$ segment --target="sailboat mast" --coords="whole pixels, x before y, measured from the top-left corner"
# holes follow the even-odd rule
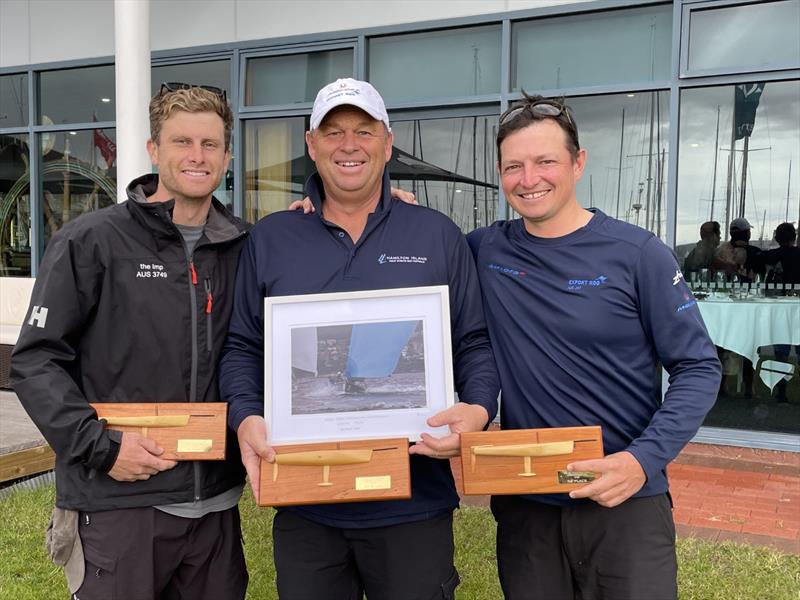
[[[648,157],[647,179],[645,213],[645,228],[651,230],[653,229],[650,216],[651,214],[651,189],[652,177],[654,130],[655,106],[655,93],[651,92],[650,95],[651,96],[649,136]]]
[[[718,104],[717,109],[716,134],[715,139],[715,149],[713,173],[712,180],[711,204],[709,220],[714,221],[714,208],[716,187],[717,167],[718,161],[719,139],[720,108]]]
[[[734,90],[734,98],[731,119],[731,131],[727,178],[726,195],[725,220],[724,225],[724,238],[727,242],[729,234],[729,226],[732,204],[733,182],[733,173],[736,133],[735,102],[735,88]]]
[[[789,217],[788,218],[789,211],[790,190],[791,184],[792,162],[790,158],[789,165],[789,169],[787,185],[786,208],[784,221],[788,223]],[[800,223],[797,224],[800,225]]]
[[[625,110],[623,106],[622,111],[621,124],[620,149],[619,154],[618,175],[617,196],[616,211],[615,218],[619,220],[620,214],[620,205],[621,185],[622,163],[623,152],[624,134]]]
[[[742,167],[741,179],[740,196],[738,217],[744,217],[745,213],[746,187],[749,146],[749,136],[745,136],[744,143]]]

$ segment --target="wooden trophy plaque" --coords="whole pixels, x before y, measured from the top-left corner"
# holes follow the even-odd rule
[[[192,460],[221,460],[225,458],[227,425],[226,419],[227,403],[97,403],[91,405],[96,411],[99,419],[105,419],[107,428],[127,432],[135,432],[155,441],[164,451],[160,458],[179,461]]]
[[[275,446],[276,460],[273,464],[262,460],[260,471],[260,491],[259,506],[269,506],[339,503],[343,502],[406,499],[411,497],[408,438],[376,439]]]
[[[564,493],[580,487],[596,478],[593,472],[566,472],[566,465],[579,460],[603,458],[601,427],[597,426],[552,428],[461,433],[461,454],[463,486],[466,495]]]

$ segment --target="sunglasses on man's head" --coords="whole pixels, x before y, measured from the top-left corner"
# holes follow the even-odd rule
[[[175,92],[181,90],[188,90],[194,88],[199,88],[210,92],[220,97],[223,101],[227,101],[226,91],[223,89],[218,87],[205,85],[200,85],[178,82],[162,82],[159,95],[170,92]]]
[[[502,125],[509,122],[526,110],[535,116],[556,118],[563,114],[569,123],[573,123],[571,116],[567,107],[557,103],[549,101],[540,101],[533,103],[528,103],[510,108],[502,114],[499,120],[499,124]]]

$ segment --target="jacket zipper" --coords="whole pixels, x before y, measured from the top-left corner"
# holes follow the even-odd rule
[[[196,289],[198,281],[197,274],[193,260],[193,255],[187,251],[186,255],[190,273],[190,285],[189,290],[190,294],[191,320],[191,341],[192,345],[191,360],[190,388],[189,397],[190,402],[197,402],[198,352],[198,340],[197,329],[198,325]],[[200,500],[200,466],[198,461],[193,461],[194,481],[194,501]]]
[[[210,276],[205,277],[206,307],[205,306],[207,336],[207,352],[212,353],[212,316],[213,300],[211,280]]]

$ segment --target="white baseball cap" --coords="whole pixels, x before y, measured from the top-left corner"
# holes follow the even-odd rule
[[[389,131],[391,131],[388,116],[383,99],[377,91],[370,83],[349,78],[343,78],[331,83],[323,87],[318,93],[315,99],[310,120],[310,127],[312,131],[318,127],[326,115],[334,108],[344,105],[352,105],[364,111],[376,120],[383,122]]]
[[[751,225],[745,218],[741,217],[740,218],[736,218],[731,221],[729,227],[729,231],[746,231],[751,229]]]

